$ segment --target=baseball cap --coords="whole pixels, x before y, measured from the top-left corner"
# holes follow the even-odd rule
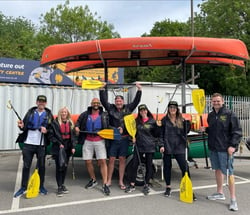
[[[37,97],[37,101],[40,101],[47,102],[47,100],[46,96],[42,95],[40,95]]]
[[[144,104],[142,104],[138,106],[138,111],[142,110],[143,109],[148,110],[147,106]]]
[[[168,107],[170,107],[172,105],[178,107],[178,103],[175,101],[171,101],[168,103]]]

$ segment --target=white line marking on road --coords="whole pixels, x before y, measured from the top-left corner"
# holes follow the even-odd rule
[[[20,189],[21,185],[22,169],[23,163],[22,156],[21,154],[19,161],[19,163],[17,173],[15,187],[14,193],[15,192],[19,189]],[[15,210],[19,208],[20,197],[16,198],[13,198],[12,203],[11,210]]]
[[[93,203],[107,201],[123,199],[128,198],[132,198],[144,196],[144,194],[142,193],[139,193],[135,194],[128,194],[120,196],[108,197],[99,198],[95,199],[85,200],[69,202],[62,203],[56,204],[47,205],[32,207],[7,210],[0,211],[0,214],[8,213],[12,213],[23,212],[39,210],[46,209],[54,208],[58,207],[71,206],[75,205]],[[216,187],[215,183],[214,185],[201,186],[193,187],[194,190],[205,189],[209,188]],[[152,188],[151,191],[148,195],[154,195],[163,194],[163,191],[154,191]],[[237,182],[234,184],[243,184],[250,183],[250,180],[247,180],[243,181]],[[179,189],[176,189],[172,191],[175,192],[179,192]]]

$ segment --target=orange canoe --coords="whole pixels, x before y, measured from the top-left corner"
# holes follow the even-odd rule
[[[198,58],[219,58],[241,60],[248,60],[249,58],[248,52],[245,44],[241,41],[236,39],[214,38],[192,37],[139,37],[135,38],[121,38],[97,40],[88,41],[73,43],[52,45],[47,47],[42,54],[41,65],[46,65],[74,61],[98,61],[105,62],[110,64],[115,63],[118,61],[126,61],[130,66],[132,61],[136,66],[149,65],[159,65],[171,65],[184,59],[187,61],[199,61]]]

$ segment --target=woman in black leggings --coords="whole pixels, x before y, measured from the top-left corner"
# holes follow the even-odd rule
[[[170,101],[168,105],[168,111],[166,115],[162,120],[161,144],[160,148],[160,152],[163,153],[164,173],[164,177],[166,185],[166,189],[164,195],[167,197],[171,196],[171,178],[172,160],[173,156],[176,160],[182,173],[182,178],[187,170],[189,177],[190,177],[189,169],[185,157],[185,153],[187,141],[187,134],[190,130],[190,122],[184,119],[181,114],[176,101]],[[192,199],[196,200],[195,194]]]
[[[65,179],[67,172],[67,166],[71,155],[75,153],[74,142],[75,142],[74,125],[69,111],[68,108],[64,107],[59,110],[57,118],[53,121],[51,128],[49,131],[49,136],[50,140],[52,143],[52,147],[51,151],[52,155],[55,160],[56,168],[56,179],[58,187],[57,194],[58,198],[69,192],[65,185],[64,186]],[[66,161],[65,165],[61,168],[59,161],[59,152],[60,148],[64,148],[64,149],[66,153]]]

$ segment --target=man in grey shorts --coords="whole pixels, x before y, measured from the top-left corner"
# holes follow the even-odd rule
[[[108,127],[108,117],[107,113],[103,112],[103,108],[100,106],[100,102],[98,98],[94,98],[91,102],[91,106],[88,107],[87,111],[83,112],[79,117],[76,124],[75,129],[77,134],[79,134],[78,141],[79,143],[83,144],[82,150],[83,160],[85,160],[86,165],[88,172],[90,176],[90,180],[85,187],[87,189],[95,187],[99,183],[97,183],[93,165],[92,161],[95,155],[96,159],[97,159],[101,174],[103,183],[102,190],[105,195],[109,195],[110,193],[109,187],[107,185],[107,165],[106,161],[107,155],[106,151],[105,140],[101,138],[98,134],[92,132],[97,132],[100,130]],[[83,133],[79,131],[86,131],[90,133]]]

